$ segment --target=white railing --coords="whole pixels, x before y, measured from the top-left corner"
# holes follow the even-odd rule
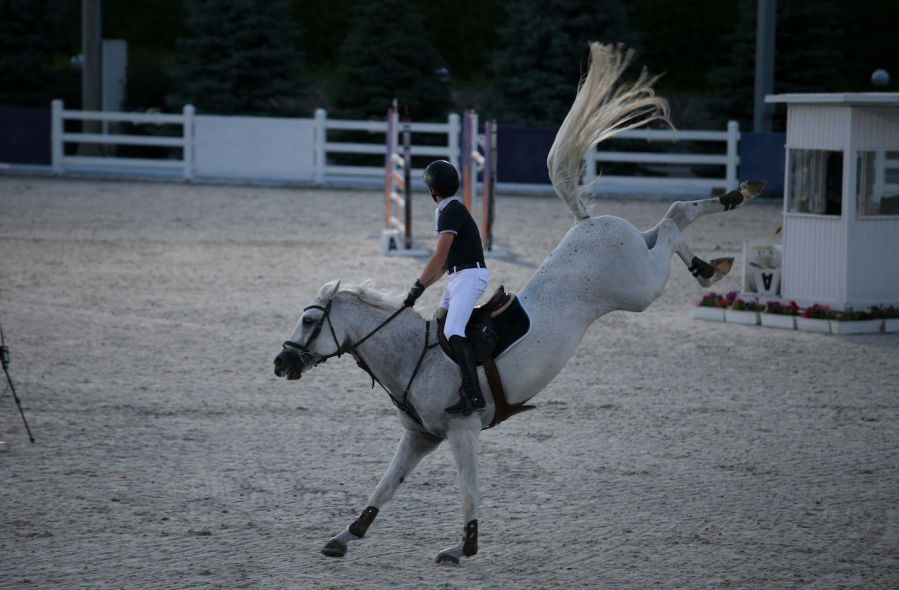
[[[188,180],[198,177],[219,177],[229,168],[228,163],[217,159],[212,173],[199,150],[210,150],[219,139],[204,136],[197,140],[197,134],[223,128],[224,120],[237,122],[239,118],[196,115],[192,105],[184,106],[182,114],[154,114],[95,111],[65,110],[61,99],[52,102],[51,146],[53,171],[57,174],[75,171],[110,173],[147,172],[182,176]],[[292,155],[296,162],[308,157],[311,165],[307,167],[291,164],[288,157],[280,168],[258,176],[242,171],[236,177],[246,180],[279,179],[322,185],[344,182],[383,182],[384,166],[352,166],[327,163],[329,154],[370,154],[385,155],[388,126],[387,121],[361,121],[328,119],[325,109],[317,109],[314,119],[242,118],[258,121],[257,126],[269,122],[282,126],[302,122],[310,127],[297,127],[297,132],[307,134],[311,126],[311,140],[282,147],[299,152]],[[459,138],[461,131],[460,115],[450,113],[446,123],[412,123],[412,134],[434,134],[446,136],[443,145],[411,145],[411,156],[427,156],[447,159],[458,167],[460,158]],[[106,156],[65,155],[65,143],[175,147],[183,148],[180,159],[161,159]],[[181,135],[171,137],[102,133],[64,132],[65,120],[96,121],[106,123],[126,122],[135,125],[181,125]],[[227,137],[238,145],[226,153],[218,153],[220,146],[216,145],[214,159],[236,158],[242,162],[264,160],[273,151],[278,152],[279,146],[261,146],[255,136],[238,141],[240,134],[251,134],[251,129],[245,125]],[[328,141],[328,131],[364,131],[381,135],[376,143]],[[412,169],[411,174],[420,176],[424,169]],[[398,125],[394,125],[394,132],[398,134]]]
[[[361,121],[329,119],[323,109],[317,110],[313,119],[283,119],[256,117],[223,117],[196,115],[193,106],[186,105],[181,114],[151,114],[65,110],[62,101],[54,100],[52,108],[51,144],[52,169],[56,174],[77,171],[111,174],[159,174],[185,178],[230,178],[240,181],[270,180],[325,185],[353,183],[384,186],[384,166],[350,166],[328,163],[329,155],[352,154],[386,155],[388,121]],[[585,184],[593,183],[597,192],[670,192],[737,188],[739,128],[735,121],[730,121],[727,131],[634,130],[622,133],[615,138],[644,139],[648,142],[669,141],[726,142],[726,154],[679,154],[593,150],[586,154]],[[412,134],[436,134],[446,138],[440,145],[411,145],[411,155],[446,159],[461,170],[461,120],[459,114],[449,114],[446,123],[412,123]],[[601,162],[679,165],[718,165],[724,167],[724,176],[717,178],[618,176],[601,173]],[[170,147],[181,148],[181,157],[177,159],[134,158],[110,156],[65,155],[65,143]],[[108,133],[77,133],[64,131],[65,120],[95,121],[110,123],[130,123],[134,125],[180,125],[182,134],[170,137]],[[353,141],[328,141],[328,131],[360,131],[375,134],[372,144]],[[498,190],[513,192],[552,192],[552,186],[498,182]],[[397,145],[399,125],[395,123],[393,144]],[[421,177],[422,169],[411,169],[412,177]],[[613,140],[601,147],[615,146]]]
[[[54,100],[52,104],[51,125],[51,159],[53,171],[58,174],[78,169],[121,171],[125,169],[146,170],[169,170],[179,172],[188,180],[193,177],[192,154],[194,106],[185,105],[182,114],[156,114],[95,111],[65,110],[62,100]],[[138,145],[182,148],[182,159],[160,159],[65,155],[64,143],[118,145]],[[183,126],[181,137],[129,135],[116,133],[65,133],[64,120],[98,121],[105,123],[130,123],[134,125],[154,125],[171,124]]]
[[[337,179],[351,177],[370,177],[380,179],[384,177],[384,166],[354,166],[327,164],[328,153],[375,154],[384,156],[387,148],[387,135],[389,126],[395,135],[393,139],[393,145],[398,145],[399,127],[399,117],[397,113],[392,113],[395,120],[390,127],[387,121],[365,121],[328,119],[325,109],[319,109],[315,111],[316,131],[316,184],[326,184],[329,176]],[[427,145],[411,145],[411,156],[427,156],[448,159],[458,170],[460,154],[459,139],[461,131],[460,115],[453,113],[448,116],[447,123],[411,123],[411,132],[415,134],[426,133],[446,136],[446,144],[437,146]],[[384,140],[379,143],[330,142],[326,140],[327,132],[332,130],[355,131],[364,131],[384,134]],[[425,170],[413,168],[411,172],[412,176],[421,176]],[[323,142],[317,138],[325,138]]]
[[[739,123],[735,121],[729,121],[727,131],[705,131],[633,130],[617,134],[614,139],[643,139],[649,142],[662,141],[676,142],[683,141],[726,142],[726,154],[681,154],[638,152],[618,152],[593,149],[585,155],[587,168],[583,184],[595,183],[596,189],[635,188],[654,188],[661,189],[676,188],[706,190],[721,188],[725,190],[732,190],[738,188],[739,182],[737,171],[739,163],[738,143],[740,138]],[[596,164],[601,162],[679,165],[718,165],[726,167],[724,178],[703,178],[620,176],[600,174]],[[610,143],[603,143],[602,147],[607,147]]]

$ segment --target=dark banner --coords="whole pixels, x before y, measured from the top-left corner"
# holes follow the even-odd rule
[[[785,154],[786,133],[761,133],[741,132],[739,180],[764,180],[767,184],[762,195],[768,197],[781,197],[784,192]]]
[[[39,109],[0,107],[0,163],[51,165],[51,111],[47,109]]]
[[[519,183],[550,184],[546,162],[551,147],[558,131],[558,127],[527,127],[505,126],[498,126],[497,139],[498,160],[497,165],[497,181],[505,183]]]

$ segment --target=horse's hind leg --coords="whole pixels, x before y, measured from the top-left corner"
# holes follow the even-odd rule
[[[321,551],[325,556],[342,557],[347,553],[347,542],[362,538],[382,506],[392,498],[400,486],[423,458],[439,446],[440,440],[406,430],[403,435],[390,465],[370,498],[368,506],[357,519],[342,532],[328,541]]]
[[[479,422],[475,429],[463,428],[448,432],[447,436],[452,448],[460,478],[460,484],[463,503],[463,531],[462,540],[456,545],[445,549],[437,554],[436,563],[459,563],[459,557],[476,555],[478,549],[477,539],[478,531],[477,511],[479,499],[478,460],[478,438],[480,427]]]
[[[652,230],[655,234],[655,243],[650,252],[668,259],[672,252],[677,253],[688,269],[703,287],[708,287],[727,275],[732,266],[734,258],[725,258],[713,260],[709,263],[697,258],[680,232],[674,220],[666,217]]]
[[[763,189],[766,183],[762,181],[750,181],[742,182],[740,190],[731,191],[720,197],[710,199],[691,201],[678,201],[672,204],[665,216],[665,219],[671,219],[676,225],[678,230],[682,231],[698,218],[708,214],[729,211],[742,206],[759,195]],[[658,226],[642,234],[649,250],[654,248],[658,235]]]

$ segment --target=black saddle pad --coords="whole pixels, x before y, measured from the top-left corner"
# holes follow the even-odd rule
[[[492,319],[497,338],[497,345],[493,352],[492,356],[495,358],[499,357],[502,353],[525,336],[529,332],[530,326],[530,320],[528,314],[520,304],[517,296],[506,310]]]

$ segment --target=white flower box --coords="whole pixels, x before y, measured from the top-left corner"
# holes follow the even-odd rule
[[[755,326],[759,324],[758,313],[754,311],[728,309],[725,312],[725,321],[729,323]]]
[[[761,313],[760,316],[762,326],[769,327],[792,330],[795,329],[795,317],[790,315],[781,315],[777,314]]]
[[[884,319],[884,332],[891,333],[899,332],[899,318]]]
[[[830,320],[825,319],[807,318],[799,316],[796,320],[797,329],[802,331],[824,333],[831,333]]]
[[[706,307],[696,306],[692,308],[691,314],[694,319],[698,319],[710,321],[725,322],[725,310],[722,308]]]
[[[849,321],[832,321],[831,328],[834,334],[852,334],[875,333],[880,332],[884,321],[879,319],[877,320]]]

